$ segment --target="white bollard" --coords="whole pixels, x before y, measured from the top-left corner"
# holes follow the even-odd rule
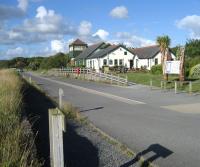
[[[175,90],[175,94],[177,94],[177,82],[175,80],[175,87],[174,85]]]
[[[150,80],[150,89],[152,89],[153,82],[154,81]]]
[[[189,93],[192,94],[192,81],[190,81],[189,84]]]
[[[64,92],[63,89],[59,88],[59,107],[61,110],[62,106],[62,97],[64,96]]]

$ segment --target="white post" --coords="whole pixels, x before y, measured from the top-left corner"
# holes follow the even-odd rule
[[[59,88],[59,107],[61,110],[62,106],[62,97],[64,94],[64,93],[63,89]]]
[[[49,131],[50,149],[50,157],[51,167],[64,167],[64,157],[63,140],[63,131],[65,131],[65,120],[64,115],[59,111],[61,110],[55,109],[49,109]]]
[[[161,81],[161,89],[163,89],[163,81]]]
[[[119,73],[118,76],[118,85],[120,85],[119,79],[120,81]]]
[[[150,80],[150,89],[152,89],[153,82],[154,81]]]
[[[189,84],[189,93],[192,94],[192,81],[190,81]]]
[[[128,87],[128,75],[126,73],[126,84]]]
[[[111,85],[113,82],[113,76],[111,72]]]
[[[175,81],[175,94],[177,94],[177,81]]]

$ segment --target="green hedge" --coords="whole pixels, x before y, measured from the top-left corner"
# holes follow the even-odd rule
[[[162,74],[162,66],[160,65],[154,65],[153,67],[152,65],[151,72],[153,74]]]

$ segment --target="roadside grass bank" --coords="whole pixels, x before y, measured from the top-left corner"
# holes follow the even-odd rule
[[[129,72],[125,74],[121,74],[119,75],[125,78],[127,74],[128,81],[130,81],[139,84],[148,85],[149,87],[151,80],[152,82],[152,86],[157,87],[161,87],[161,81],[163,81],[163,75],[157,74],[152,74],[149,72]],[[177,89],[181,91],[189,91],[189,81],[192,81],[192,92],[200,92],[200,81],[199,79],[191,78],[186,78],[186,82],[180,83],[178,81]],[[166,84],[166,89],[174,89],[174,82],[179,80],[179,79],[178,75],[169,75],[168,81]]]
[[[38,160],[37,155],[37,151],[34,143],[35,139],[35,135],[32,132],[30,123],[27,119],[25,111],[24,112],[23,89],[24,83],[20,79],[14,71],[6,70],[1,70],[0,73],[0,166],[5,167],[38,167],[42,166],[42,162]]]

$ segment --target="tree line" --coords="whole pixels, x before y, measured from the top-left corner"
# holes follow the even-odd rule
[[[61,53],[57,53],[57,54],[47,57],[33,57],[29,58],[23,57],[17,57],[10,60],[4,60],[0,61],[0,68],[17,68],[22,69],[24,68],[33,70],[44,69],[58,68],[63,67],[67,67],[67,64],[68,66],[70,62],[70,58],[68,54]]]

